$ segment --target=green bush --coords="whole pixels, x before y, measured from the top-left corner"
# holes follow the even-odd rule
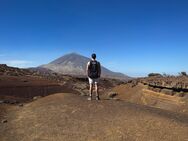
[[[185,72],[180,72],[179,75],[182,76],[187,76],[187,73]]]
[[[152,73],[148,74],[148,77],[159,76],[163,76],[159,73]]]

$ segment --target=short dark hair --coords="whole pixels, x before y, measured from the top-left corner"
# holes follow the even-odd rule
[[[94,53],[90,56],[94,59],[96,59],[96,54]]]

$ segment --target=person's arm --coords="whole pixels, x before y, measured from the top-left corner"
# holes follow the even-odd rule
[[[88,62],[86,68],[86,72],[87,78],[89,74],[88,73],[89,63],[91,62]]]
[[[99,68],[98,66],[99,78],[101,75],[101,67],[100,62],[98,62]]]

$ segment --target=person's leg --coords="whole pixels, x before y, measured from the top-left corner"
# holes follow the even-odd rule
[[[88,100],[92,100],[93,87],[93,81],[90,77],[89,80],[89,95]]]
[[[96,100],[100,100],[99,95],[98,87],[98,83],[95,83],[95,88],[96,96]]]
[[[90,83],[89,96],[92,97],[93,89],[93,85],[94,84]]]

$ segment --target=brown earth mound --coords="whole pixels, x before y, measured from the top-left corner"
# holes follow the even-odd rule
[[[128,83],[118,86],[115,87],[111,90],[113,91],[117,93],[118,93],[117,98],[130,102],[140,104],[154,107],[162,109],[169,110],[174,112],[178,112],[188,114],[188,99],[183,97],[179,97],[175,95],[168,95],[164,93],[160,92],[153,91],[153,88],[151,91],[150,86],[148,89],[148,86],[141,83],[134,85],[132,83]]]
[[[10,76],[4,75],[0,77],[0,100],[4,100],[8,102],[13,101],[21,102],[30,101],[33,97],[38,96],[44,96],[55,93],[60,92],[69,92],[76,93],[77,91],[67,86],[67,83],[70,81],[67,81],[63,83],[58,83],[54,81],[51,81],[47,79],[35,76]]]
[[[0,133],[0,137],[1,141],[43,141],[41,140],[50,141],[81,141],[85,140],[92,141],[133,141],[137,140],[142,141],[157,141],[161,140],[170,141],[186,141],[188,138],[188,117],[185,115],[169,112],[167,111],[140,105],[119,101],[108,100],[96,101],[86,101],[85,97],[71,94],[55,94],[24,105],[22,108],[16,107],[11,108],[12,111],[7,118],[9,122],[1,124]]]

